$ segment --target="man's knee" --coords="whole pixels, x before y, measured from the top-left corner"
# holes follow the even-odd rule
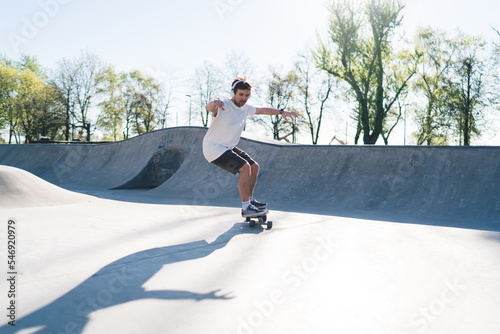
[[[249,163],[245,163],[240,169],[239,172],[240,174],[249,175],[251,174],[251,165],[250,167]]]
[[[254,173],[258,173],[260,169],[260,168],[259,164],[255,162],[255,163],[250,166],[251,168],[251,172]]]

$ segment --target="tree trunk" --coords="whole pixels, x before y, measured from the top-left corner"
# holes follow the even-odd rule
[[[470,146],[469,123],[471,104],[471,84],[472,66],[470,62],[466,61],[465,64],[466,68],[467,82],[467,94],[465,103],[464,118],[464,125],[463,134],[464,142],[464,146]]]

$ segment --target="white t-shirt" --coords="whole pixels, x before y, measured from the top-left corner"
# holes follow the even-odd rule
[[[203,153],[207,161],[211,162],[215,160],[219,157],[226,151],[231,149],[238,144],[247,119],[256,113],[256,108],[247,104],[240,108],[235,105],[229,98],[224,101],[224,110],[219,108],[216,117],[211,116],[211,123],[209,129],[206,134],[203,141]]]

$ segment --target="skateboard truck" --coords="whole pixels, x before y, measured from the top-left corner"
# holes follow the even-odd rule
[[[267,215],[260,215],[262,216],[246,217],[246,222],[248,222],[250,227],[254,228],[257,222],[254,220],[252,220],[252,218],[256,218],[258,219],[258,223],[262,225],[263,224],[267,225],[267,229],[271,229],[273,225],[272,221],[267,221]]]

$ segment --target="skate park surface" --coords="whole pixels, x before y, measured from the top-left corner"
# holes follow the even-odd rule
[[[0,212],[2,245],[6,245],[8,221],[16,225],[16,297],[8,298],[9,282],[4,278],[1,283],[3,316],[0,333],[441,333],[500,333],[500,147],[483,147],[307,146],[242,139],[239,146],[258,161],[261,168],[255,196],[269,204],[273,229],[258,225],[251,229],[242,217],[236,177],[204,161],[200,147],[206,128],[182,127],[160,130],[115,143],[92,145],[33,144],[27,145],[0,145]],[[15,300],[15,326],[10,326],[7,307]],[[1,247],[4,271],[7,277],[7,247]]]

